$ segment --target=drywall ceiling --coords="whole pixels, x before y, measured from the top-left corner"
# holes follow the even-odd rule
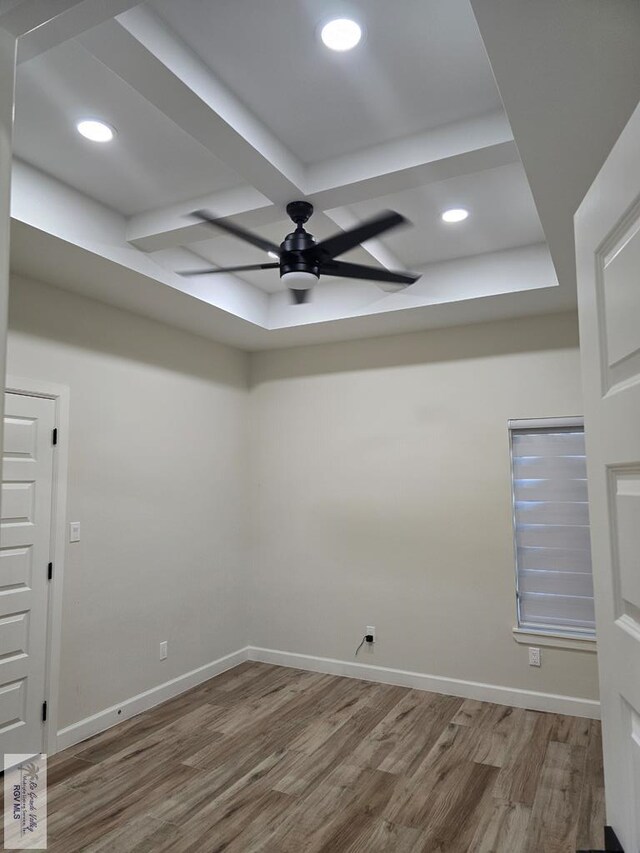
[[[341,338],[487,319],[492,310],[510,316],[556,311],[576,305],[574,282],[557,280],[541,222],[469,1],[277,0],[269,4],[237,0],[130,3],[118,0],[112,20],[95,1],[73,18],[73,4],[57,30],[44,27],[24,37],[19,46],[12,213],[15,223],[12,268],[132,309],[249,348]],[[414,225],[368,242],[344,258],[376,267],[415,269],[422,279],[400,294],[387,294],[370,283],[326,278],[319,283],[309,306],[291,306],[276,271],[181,278],[178,270],[268,261],[263,252],[198,224],[188,213],[203,207],[279,242],[292,227],[283,212],[288,201],[308,198],[317,208],[308,228],[319,239],[387,208],[397,209]],[[362,43],[351,53],[332,54],[318,40],[318,27],[334,14],[356,17],[366,30]],[[118,130],[114,142],[94,145],[78,137],[74,124],[83,117],[103,118]],[[443,225],[439,215],[449,206],[467,206],[471,216],[459,225]],[[56,268],[37,255],[53,240],[60,241]],[[119,271],[130,289],[106,285],[105,275]],[[175,308],[184,297],[189,310]]]
[[[164,115],[94,57],[77,41],[73,39],[21,65],[16,84],[16,115],[14,149],[18,157],[44,170],[54,177],[127,216],[152,208],[240,185],[243,179]],[[75,132],[73,117],[92,117],[96,111],[101,115],[108,114],[110,123],[119,130],[114,142],[96,152],[95,145]]]
[[[636,0],[487,0],[471,0],[532,190],[561,285],[573,288],[575,281],[575,261],[572,217],[640,98],[640,3]]]
[[[411,268],[420,268],[432,263],[504,249],[544,242],[544,236],[524,171],[519,162],[414,188],[352,205],[348,208],[358,220],[373,216],[381,207],[401,210],[413,222],[414,228],[402,230],[388,238],[380,238]],[[441,220],[440,212],[450,208],[466,208],[470,213],[470,220],[461,227],[453,227]]]
[[[392,4],[385,0],[279,0],[275,3],[246,0],[222,0],[207,4],[199,0],[154,0],[149,4],[226,86],[306,165],[359,150],[364,146],[383,143],[501,108],[501,103],[468,0],[404,0]],[[365,25],[365,41],[354,53],[329,55],[317,35],[322,23],[335,17],[351,17]]]

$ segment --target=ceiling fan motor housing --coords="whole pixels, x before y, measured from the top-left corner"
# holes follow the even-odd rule
[[[280,276],[291,290],[304,291],[310,289],[319,277],[319,261],[312,255],[304,252],[316,245],[315,238],[305,230],[303,226],[313,213],[313,207],[309,202],[298,201],[287,204],[287,212],[290,217],[297,225],[296,230],[288,234],[280,245]]]

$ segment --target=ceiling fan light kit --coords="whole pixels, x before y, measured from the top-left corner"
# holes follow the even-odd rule
[[[310,288],[318,280],[319,276],[312,272],[300,271],[283,272],[281,278],[290,289],[305,290]]]
[[[469,214],[468,210],[464,208],[451,208],[443,212],[441,216],[442,220],[447,223],[458,223],[463,221],[468,218]]]
[[[326,275],[394,284],[400,287],[410,285],[418,279],[419,275],[339,261],[335,258],[367,241],[397,227],[409,224],[405,217],[393,211],[388,211],[344,232],[340,232],[318,243],[303,227],[313,213],[313,204],[300,200],[291,202],[286,206],[287,213],[296,226],[295,230],[288,234],[279,246],[264,238],[239,226],[214,216],[211,212],[204,210],[195,211],[192,216],[218,229],[237,237],[266,252],[279,260],[272,263],[245,265],[223,268],[211,268],[183,271],[181,275],[187,276],[279,268],[280,276],[288,288],[294,304],[303,304],[307,301],[312,288],[322,275]]]

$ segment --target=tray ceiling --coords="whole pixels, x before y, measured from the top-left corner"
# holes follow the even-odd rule
[[[11,262],[19,274],[44,276],[61,286],[88,291],[92,274],[101,283],[92,295],[124,305],[121,287],[107,285],[104,271],[121,269],[144,282],[145,299],[125,306],[171,322],[177,317],[175,298],[196,302],[211,319],[212,335],[222,336],[214,312],[227,317],[232,340],[240,324],[249,324],[236,343],[245,347],[270,345],[286,343],[295,327],[304,340],[352,336],[359,327],[374,335],[443,321],[434,308],[450,302],[452,322],[470,322],[486,313],[486,299],[506,300],[511,314],[551,311],[573,305],[571,293],[560,293],[533,199],[468,0],[397,0],[279,0],[267,3],[233,0],[216,2],[154,0],[143,4],[118,2],[123,13],[51,46],[44,31],[21,46],[17,85],[13,218],[19,224]],[[203,227],[187,215],[203,207],[279,242],[292,227],[283,212],[287,201],[307,198],[317,209],[307,228],[319,239],[390,207],[409,217],[414,226],[368,242],[344,258],[360,264],[417,270],[423,278],[401,294],[386,294],[369,282],[321,281],[309,306],[291,306],[275,271],[183,279],[175,271],[201,266],[203,258],[219,266],[267,261],[260,251]],[[347,54],[329,52],[318,39],[318,27],[333,14],[354,17],[364,28],[363,42]],[[53,271],[34,256],[37,232],[54,237],[69,249],[69,261]],[[84,117],[102,118],[117,130],[114,142],[97,146],[78,136],[75,122]],[[464,223],[446,226],[439,217],[445,208],[463,206],[471,213]],[[366,324],[345,322],[366,317]]]

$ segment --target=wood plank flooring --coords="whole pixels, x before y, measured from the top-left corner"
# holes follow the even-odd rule
[[[49,759],[49,850],[55,853],[163,853],[254,853],[467,853],[575,853],[576,849],[603,848],[604,800],[599,723],[262,664],[248,662],[167,703]]]

